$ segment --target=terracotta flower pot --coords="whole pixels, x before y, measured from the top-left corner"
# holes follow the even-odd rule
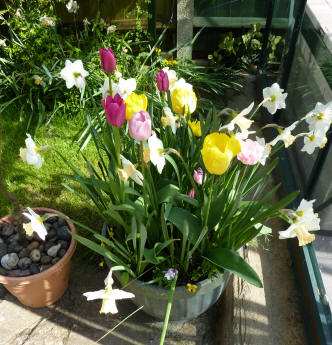
[[[72,238],[69,248],[65,254],[57,263],[41,273],[23,277],[9,277],[0,275],[0,281],[10,293],[14,295],[21,303],[27,306],[35,308],[43,307],[51,304],[61,298],[67,288],[71,262],[70,261],[76,247],[76,240]],[[36,213],[42,215],[46,213],[53,213],[58,215],[65,216],[63,213],[49,208],[32,208]],[[0,225],[4,222],[13,223],[13,218],[9,215],[0,220]],[[76,233],[74,223],[67,221],[68,226],[72,232]]]

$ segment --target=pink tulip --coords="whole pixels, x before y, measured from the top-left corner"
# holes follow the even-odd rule
[[[142,110],[142,111],[134,113],[133,117],[130,119],[129,124],[129,132],[132,138],[141,141],[147,140],[151,135],[151,119],[149,113],[146,111]]]
[[[102,67],[106,73],[111,73],[115,70],[116,66],[116,60],[112,49],[110,48],[106,49],[100,48],[99,50],[100,54],[101,62]]]
[[[120,94],[116,94],[113,99],[110,95],[107,96],[106,101],[106,103],[102,98],[101,102],[106,114],[106,118],[108,122],[111,126],[119,127],[122,126],[125,121],[126,117],[126,105],[123,101],[123,99],[118,95]]]
[[[244,164],[249,165],[253,165],[257,163],[261,158],[263,154],[264,150],[264,147],[257,142],[249,139],[246,139],[241,146],[241,151],[238,155],[237,153],[237,158]]]
[[[193,187],[189,192],[188,195],[189,197],[194,198],[195,198],[195,192]]]
[[[205,177],[203,171],[200,167],[196,170],[194,170],[194,174],[193,177],[195,182],[200,185],[204,182],[205,182],[207,177],[205,174]],[[204,181],[203,179],[204,176]]]
[[[162,91],[167,91],[169,88],[169,81],[167,73],[165,73],[162,69],[157,75],[157,84],[159,91],[164,92]]]

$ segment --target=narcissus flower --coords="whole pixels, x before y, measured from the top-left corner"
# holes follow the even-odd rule
[[[31,137],[30,134],[27,134],[27,139],[25,140],[26,148],[20,148],[20,157],[30,165],[34,165],[37,169],[41,168],[43,161],[41,155],[37,152],[39,152],[39,149]]]
[[[165,74],[166,72],[168,77],[169,83],[169,88],[171,89],[173,88],[175,83],[177,80],[177,76],[175,71],[174,70],[170,70],[169,67],[166,67],[161,70],[165,72]]]
[[[270,145],[265,143],[265,139],[263,138],[256,137],[256,142],[260,144],[263,148],[263,153],[259,161],[264,167],[267,158],[269,157],[271,151],[271,147]]]
[[[180,88],[177,88],[173,90],[171,98],[172,106],[174,111],[179,114],[182,115],[188,116],[194,112],[196,108],[197,103],[197,99],[195,94],[193,90]]]
[[[241,145],[241,151],[237,156],[238,160],[240,160],[243,164],[250,165],[255,165],[262,157],[264,151],[264,147],[262,146],[257,142],[250,139],[246,139]]]
[[[148,112],[144,110],[142,110],[142,111],[134,113],[133,117],[130,119],[129,124],[129,132],[131,137],[136,140],[141,141],[147,140],[151,135],[151,120],[150,116]]]
[[[69,13],[72,13],[76,14],[79,8],[79,6],[77,2],[78,1],[70,0],[66,5],[66,7]]]
[[[72,63],[70,60],[66,60],[65,64],[65,68],[62,69],[60,73],[62,80],[63,78],[66,82],[66,87],[69,89],[75,86],[81,90],[85,88],[86,83],[85,79],[89,74],[88,72],[84,70],[83,64],[81,60],[77,60]]]
[[[267,108],[271,115],[275,114],[278,109],[286,108],[285,100],[287,96],[287,93],[283,93],[284,90],[280,88],[279,84],[278,83],[274,83],[271,87],[267,87],[263,89],[263,94],[264,100],[266,100],[263,104],[263,106]]]
[[[151,162],[155,165],[159,173],[161,174],[164,166],[165,166],[165,152],[162,141],[158,138],[157,137],[155,132],[153,132],[151,136],[148,140],[148,143],[150,151],[150,158]]]
[[[200,137],[202,136],[201,127],[200,121],[197,121],[193,122],[189,120],[188,123],[188,124],[190,127],[193,133],[196,137]]]
[[[127,107],[126,110],[126,118],[128,121],[133,117],[134,113],[139,112],[143,110],[145,111],[147,108],[147,97],[143,94],[139,95],[135,93],[131,93],[127,98],[125,101]]]
[[[280,210],[280,212],[288,217],[290,225],[287,229],[283,231],[279,231],[279,239],[284,239],[297,237],[299,241],[299,246],[302,246],[312,242],[315,238],[314,234],[309,233],[309,231],[315,231],[320,230],[320,220],[317,213],[314,213],[313,206],[314,200],[308,201],[303,199],[300,204],[296,211],[287,209],[283,210]]]
[[[325,105],[321,103],[318,102],[313,110],[307,115],[305,119],[306,121],[309,125],[309,130],[312,132],[318,132],[322,133],[322,132],[326,133],[330,126],[332,122],[332,102],[330,102]]]
[[[135,296],[134,294],[118,289],[112,289],[113,282],[112,275],[112,268],[107,277],[104,282],[105,282],[105,289],[91,292],[87,292],[83,294],[87,299],[88,301],[96,299],[102,299],[102,306],[99,313],[110,313],[114,314],[118,312],[116,304],[116,300],[118,300],[130,298],[134,298]]]
[[[122,126],[125,121],[126,117],[125,115],[126,113],[126,104],[124,104],[123,99],[117,94],[116,94],[113,99],[112,97],[108,95],[106,99],[106,103],[102,98],[101,102],[106,114],[106,118],[108,123],[112,126],[114,126],[118,127]]]
[[[232,159],[236,155],[241,152],[241,146],[238,140],[234,137],[229,137],[228,135],[221,133],[213,133],[206,136],[204,140],[203,147],[201,151],[202,156],[204,164],[209,173],[219,175],[223,174],[227,169]]]
[[[291,125],[283,129],[278,128],[278,130],[280,134],[273,140],[269,143],[269,145],[274,146],[277,142],[281,140],[283,141],[286,148],[288,147],[295,141],[296,137],[291,134],[291,131],[293,131],[298,123],[298,120]]]
[[[112,93],[113,97],[117,92],[125,101],[127,99],[129,95],[130,95],[135,91],[136,87],[136,78],[124,79],[120,77],[118,84],[112,82]],[[144,109],[139,109],[142,110],[146,110]],[[115,74],[117,74],[116,71]]]
[[[176,134],[176,128],[177,130],[176,122],[175,118],[170,108],[169,107],[165,107],[164,106],[163,111],[165,115],[161,117],[161,121],[163,125],[164,128],[168,126],[170,126],[172,130],[173,134]]]
[[[101,60],[101,64],[103,69],[106,73],[112,73],[116,68],[116,59],[114,55],[113,50],[110,48],[106,49],[100,48],[99,51]]]
[[[246,118],[245,116],[250,113],[254,105],[254,102],[252,102],[248,107],[243,110],[238,114],[236,114],[236,115],[230,123],[224,126],[220,127],[220,131],[222,129],[226,129],[229,131],[233,131],[236,125],[242,130],[240,131],[245,131],[249,129],[253,121]]]
[[[137,170],[133,164],[133,163],[128,160],[122,155],[120,155],[121,161],[123,168],[124,169],[118,169],[119,177],[120,175],[121,180],[125,182],[126,181],[130,178],[135,182],[140,185],[142,186],[143,184],[143,180],[144,178],[141,172]]]
[[[32,210],[30,207],[26,207],[29,213],[23,212],[22,214],[30,220],[30,222],[28,223],[23,223],[23,227],[26,233],[30,236],[35,232],[37,233],[40,238],[40,239],[45,240],[47,233],[46,227],[44,226],[43,222],[45,219]]]
[[[312,154],[316,148],[323,148],[326,144],[327,142],[327,138],[324,131],[314,131],[316,132],[311,132],[306,134],[304,137],[304,147],[300,150],[309,153],[307,154]]]

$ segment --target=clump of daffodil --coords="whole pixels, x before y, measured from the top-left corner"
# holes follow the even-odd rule
[[[170,66],[178,64],[179,63],[175,60],[169,60],[165,59],[164,61],[163,59],[163,65],[168,66]]]
[[[216,132],[206,136],[204,140],[203,147],[201,151],[202,156],[204,164],[209,173],[218,175],[222,175],[227,169],[233,157],[234,157],[241,152],[241,146],[238,140],[234,137],[229,137],[228,135],[221,133],[216,133]]]
[[[196,95],[194,91],[190,89],[179,88],[175,88],[172,92],[171,100],[173,109],[177,114],[188,116],[194,112],[196,108],[197,103],[197,99]]]
[[[145,111],[147,108],[147,97],[143,94],[139,95],[135,93],[131,93],[126,99],[125,101],[126,107],[126,120],[130,120],[133,116],[135,112],[139,112],[143,110]]]
[[[193,133],[196,137],[200,137],[202,136],[201,127],[200,121],[197,121],[193,122],[189,120],[188,123],[188,124],[190,127]]]

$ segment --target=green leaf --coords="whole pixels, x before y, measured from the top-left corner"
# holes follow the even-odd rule
[[[258,275],[246,261],[239,255],[231,250],[224,248],[213,248],[208,251],[205,258],[211,262],[237,275],[243,279],[254,285],[258,287],[264,287]]]
[[[184,224],[185,220],[187,221],[189,229],[189,236],[190,242],[194,244],[198,240],[200,232],[202,227],[199,218],[195,216],[190,212],[182,208],[174,207],[173,207],[169,213],[168,216],[168,220],[172,223],[183,233],[184,233]]]
[[[168,184],[157,192],[158,204],[165,202],[172,202],[179,193],[179,189],[176,185],[172,184]]]
[[[272,229],[271,228],[260,223],[256,224],[253,226],[257,229],[261,229],[260,230],[259,234],[262,235],[267,235],[272,233]]]

